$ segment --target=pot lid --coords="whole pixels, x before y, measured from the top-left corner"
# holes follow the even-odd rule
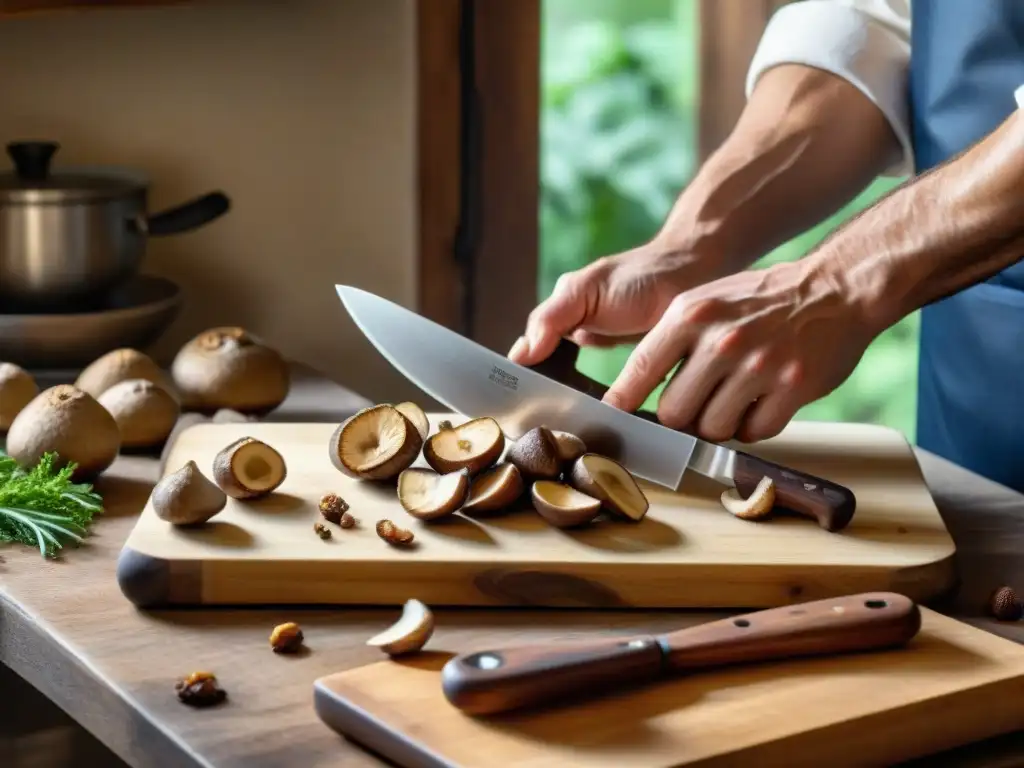
[[[123,169],[111,168],[76,168],[58,171],[51,170],[51,162],[60,145],[55,142],[35,141],[9,143],[6,149],[14,165],[14,170],[0,174],[0,202],[17,203],[62,203],[100,201],[119,198],[146,188],[148,181],[143,175]]]

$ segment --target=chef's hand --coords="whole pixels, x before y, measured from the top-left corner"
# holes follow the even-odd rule
[[[563,336],[582,346],[609,346],[636,341],[654,326],[678,293],[707,279],[710,269],[691,253],[671,250],[652,243],[629,251],[600,259],[578,270],[563,274],[557,282],[551,296],[538,305],[529,316],[524,336],[517,340],[508,354],[511,360],[522,365],[533,366],[545,360],[555,349]]]
[[[875,334],[853,291],[834,276],[808,262],[796,262],[734,274],[684,292],[671,299],[653,328],[639,343],[605,396],[605,403],[634,412],[682,359],[686,358],[661,395],[657,411],[659,420],[667,426],[688,431],[716,443],[732,439],[750,443],[779,434],[800,407],[829,393],[851,374]]]

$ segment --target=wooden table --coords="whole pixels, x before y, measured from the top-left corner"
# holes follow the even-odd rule
[[[384,764],[333,733],[318,721],[312,706],[312,683],[319,676],[380,659],[379,652],[364,645],[365,639],[396,618],[396,609],[308,609],[182,610],[141,613],[121,595],[113,575],[117,556],[159,473],[156,457],[120,457],[98,486],[109,505],[87,547],[68,553],[65,562],[47,563],[28,548],[9,548],[0,562],[0,659],[130,765],[174,768],[279,766],[291,768],[378,766]],[[943,611],[1011,639],[1024,640],[1024,623],[1002,624],[984,617],[987,594],[1002,583],[1024,588],[1024,497],[921,451],[924,472],[958,547],[962,587]],[[552,638],[570,632],[600,632],[614,626],[657,631],[716,617],[710,614],[561,612],[504,610],[440,610],[436,644],[465,650],[515,640]],[[290,399],[269,418],[276,421],[336,421],[367,403],[364,399],[308,372],[300,371]],[[229,695],[229,706],[195,711],[177,702],[172,685],[178,677],[198,669],[215,671]],[[1024,735],[972,746],[944,765],[1011,765],[1014,755],[1024,755]],[[267,644],[271,628],[283,621],[298,621],[305,630],[309,653],[296,657],[274,655]],[[14,703],[0,700],[0,712]]]

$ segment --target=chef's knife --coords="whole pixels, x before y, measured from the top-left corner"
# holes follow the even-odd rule
[[[920,630],[921,620],[919,606],[904,595],[883,592],[852,595],[764,610],[662,634],[572,642],[537,644],[476,652],[453,657],[442,667],[442,690],[449,703],[470,715],[487,715],[532,707],[545,707],[567,699],[608,694],[681,673],[754,662],[869,651],[899,647],[909,642]]]
[[[524,367],[420,315],[362,289],[337,284],[338,295],[352,319],[383,356],[408,379],[445,406],[469,418],[493,417],[512,440],[541,425],[578,435],[590,449],[616,459],[635,476],[677,490],[687,468],[734,488],[747,498],[763,477],[770,476],[775,483],[775,505],[812,518],[825,530],[836,531],[848,526],[856,507],[854,493],[839,484],[764,460],[743,451],[711,443],[660,424],[652,414],[625,412],[600,401],[604,387],[575,370],[576,346],[565,340],[553,356],[537,367]]]

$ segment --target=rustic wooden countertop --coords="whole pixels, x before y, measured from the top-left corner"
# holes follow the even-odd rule
[[[37,551],[22,547],[5,549],[0,565],[0,661],[29,682],[132,767],[165,766],[169,768],[281,766],[291,768],[379,766],[383,763],[331,732],[313,711],[313,681],[318,677],[379,659],[379,652],[364,645],[364,640],[396,617],[396,609],[188,609],[140,613],[122,596],[115,579],[116,558],[159,474],[158,457],[121,456],[97,485],[108,505],[87,546],[70,552],[64,562],[42,563]],[[1005,583],[1024,590],[1024,497],[923,452],[918,453],[924,473],[957,545],[962,587],[943,611],[1005,637],[1024,641],[1024,623],[998,623],[983,616],[990,590]],[[719,617],[708,613],[544,612],[508,610],[439,610],[438,643],[467,650],[509,640],[548,639],[567,633],[629,627],[638,631],[667,629]],[[368,403],[365,399],[305,370],[297,370],[292,395],[268,421],[337,421]],[[214,671],[229,693],[230,706],[196,711],[178,703],[172,686],[177,678],[197,669]],[[947,756],[944,765],[1018,765],[1024,752],[1024,734],[984,743]],[[305,630],[309,652],[295,657],[273,655],[267,646],[270,629],[284,621],[298,621]]]

